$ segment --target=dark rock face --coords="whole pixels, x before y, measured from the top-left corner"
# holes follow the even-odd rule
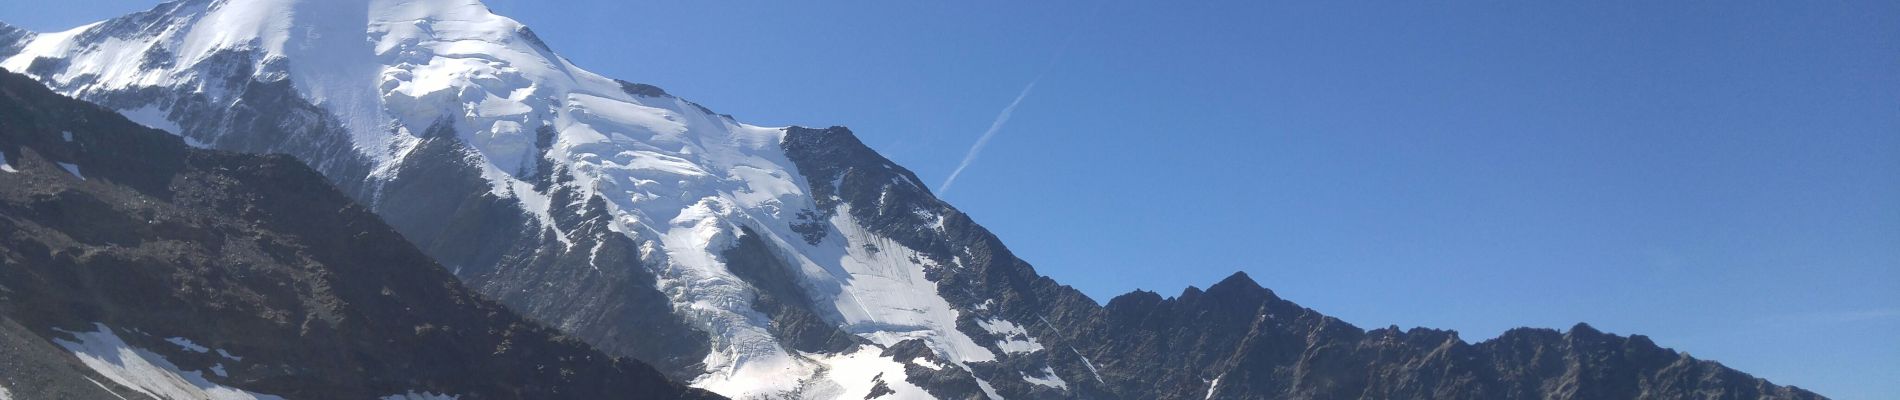
[[[139,392],[107,383],[48,341],[105,326],[133,346],[159,353],[186,370],[210,369],[210,358],[165,343],[163,338],[182,337],[244,357],[219,360],[228,376],[206,376],[217,384],[290,398],[375,398],[396,394],[434,392],[479,398],[711,398],[708,394],[677,385],[646,365],[617,360],[519,316],[471,292],[376,217],[297,160],[282,156],[252,156],[190,149],[177,137],[139,126],[97,106],[57,96],[30,79],[0,71],[0,152],[17,172],[0,172],[0,353],[0,382],[18,398],[145,398]],[[77,176],[61,165],[76,165]]]
[[[0,59],[10,57],[18,53],[25,44],[26,40],[30,38],[35,34],[32,32],[0,22]]]
[[[351,137],[340,121],[324,109],[303,99],[287,79],[260,80],[253,77],[260,73],[280,75],[286,67],[281,60],[264,64],[262,72],[254,61],[257,55],[246,51],[225,51],[214,54],[196,67],[205,72],[202,84],[233,89],[230,98],[216,98],[202,91],[177,91],[166,88],[148,87],[120,90],[84,90],[78,98],[114,109],[127,110],[150,108],[164,110],[171,121],[179,121],[177,135],[212,148],[255,154],[286,154],[296,158],[329,177],[340,189],[360,199],[369,200],[376,184],[369,179],[371,162],[355,149]],[[30,75],[44,77],[61,73],[66,67],[63,60],[46,59],[47,63],[34,62],[38,69],[27,71]],[[165,52],[148,52],[142,64],[161,64],[175,62],[175,56]],[[59,83],[50,81],[56,91],[71,93],[81,91],[90,81]],[[135,19],[143,13],[127,17]]]
[[[599,199],[580,200],[574,189],[566,185],[567,171],[542,164],[537,185],[552,191],[558,204],[576,204],[584,213],[557,213],[552,221],[573,245],[565,245],[537,221],[527,216],[518,200],[494,196],[481,176],[476,156],[445,125],[432,128],[397,169],[396,176],[381,186],[375,211],[431,256],[451,269],[471,287],[527,315],[560,328],[613,355],[632,357],[655,365],[678,379],[690,379],[709,350],[708,336],[689,327],[671,312],[670,301],[656,289],[655,279],[640,261],[637,244],[605,226],[606,207]]]
[[[870,392],[866,395],[865,399],[868,400],[890,395],[897,394],[894,390],[890,388],[889,383],[883,380],[883,374],[879,374],[873,378],[875,383]]]
[[[661,88],[652,85],[623,81],[615,81],[621,85],[623,91],[631,95],[646,97],[671,97],[668,93]]]
[[[1655,345],[1646,338],[1608,335],[1581,324],[1567,333],[1523,328],[1482,343],[1468,344],[1451,331],[1391,328],[1367,331],[1279,298],[1241,273],[1204,290],[1190,288],[1174,299],[1143,291],[1120,296],[1101,306],[1078,292],[1039,275],[982,227],[930,194],[915,176],[864,146],[846,128],[813,129],[791,127],[783,148],[807,178],[821,210],[842,202],[869,229],[941,261],[960,257],[963,267],[929,271],[944,296],[963,313],[960,329],[984,344],[996,338],[974,324],[977,318],[1000,317],[1013,321],[1033,321],[1024,326],[1046,349],[1026,354],[1000,354],[996,363],[971,363],[972,372],[1007,398],[1244,399],[1286,398],[1583,399],[1818,399],[1823,397],[1797,388],[1778,386],[1713,362],[1697,360]],[[912,366],[906,368],[911,381],[941,398],[981,398],[968,376]],[[1050,366],[1070,388],[1064,393],[1010,376]],[[902,362],[931,353],[921,345],[897,345],[885,351]],[[944,231],[935,232],[921,216],[944,215]]]
[[[737,276],[758,290],[758,298],[754,299],[754,307],[772,319],[773,335],[788,347],[801,351],[816,353],[835,353],[847,351],[864,342],[827,321],[811,308],[815,303],[800,285],[789,265],[750,229],[744,229],[735,246],[724,253],[729,268]]]

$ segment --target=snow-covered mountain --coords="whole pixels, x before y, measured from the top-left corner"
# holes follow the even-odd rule
[[[676,319],[681,337],[705,337],[707,350],[671,367],[701,365],[694,384],[733,396],[799,391],[863,397],[878,377],[901,396],[917,389],[902,379],[904,365],[878,353],[905,340],[920,339],[952,369],[1040,349],[1031,338],[982,344],[965,330],[1020,331],[1021,323],[961,311],[981,304],[951,304],[927,275],[939,269],[969,268],[955,255],[928,254],[868,229],[846,203],[813,197],[819,190],[786,152],[792,129],[746,125],[650,87],[617,81],[578,68],[555,54],[527,28],[470,0],[186,0],[163,4],[154,10],[63,32],[26,35],[0,67],[27,72],[65,93],[112,107],[148,125],[175,131],[200,146],[254,152],[285,152],[321,169],[485,291],[614,350],[645,359],[681,358],[611,343],[642,326],[621,319]],[[811,320],[851,336],[836,346],[805,351],[780,343],[782,327],[754,303],[761,292],[726,261],[735,244],[757,240],[765,258],[782,264]],[[626,305],[575,297],[618,291],[657,291],[668,314],[623,317]],[[519,249],[486,257],[463,253],[467,238],[514,225],[534,227],[474,252]],[[1063,379],[1036,369],[990,379],[1041,381],[1061,389]],[[941,210],[915,207],[891,211],[941,226]],[[922,192],[921,183],[905,174],[886,186]],[[562,276],[537,279],[539,264],[561,264]],[[467,211],[443,217],[410,214],[414,209]],[[592,324],[620,326],[589,335]]]
[[[1295,388],[1309,394],[1343,390],[1285,373],[1313,359],[1244,358],[1260,337],[1309,338],[1285,343],[1296,350],[1336,346],[1286,329],[1320,329],[1367,334],[1354,328],[1307,313],[1268,313],[1263,304],[1286,306],[1249,280],[1228,286],[1251,289],[1229,308],[1241,320],[1231,324],[1150,324],[1164,300],[1132,295],[1106,307],[1039,274],[968,217],[932,195],[915,176],[864,146],[845,128],[764,127],[745,124],[653,87],[600,76],[570,64],[526,28],[472,0],[178,0],[143,12],[62,32],[34,33],[0,25],[0,68],[26,73],[58,91],[112,108],[141,123],[171,131],[196,146],[244,152],[288,154],[314,167],[481,293],[614,354],[644,360],[697,387],[738,398],[1113,398],[1258,397]],[[1328,368],[1393,368],[1371,359]],[[1236,383],[1260,389],[1214,389]],[[1227,375],[1242,365],[1254,374]]]
[[[480,297],[377,218],[294,158],[191,149],[176,136],[141,126],[94,104],[59,96],[31,78],[0,71],[0,399],[244,400],[345,398],[406,400],[585,398],[714,399],[716,395],[686,388],[649,366],[608,356]]]

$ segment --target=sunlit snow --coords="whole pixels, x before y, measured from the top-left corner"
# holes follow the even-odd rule
[[[1036,374],[1025,372],[1021,374],[1025,382],[1037,385],[1054,388],[1061,390],[1067,390],[1067,383],[1055,374],[1051,367],[1045,367]]]
[[[1031,353],[1045,349],[1042,345],[1033,339],[1023,327],[1007,320],[997,319],[982,319],[978,321],[979,326],[993,335],[1001,339],[995,345],[1006,353],[1017,354]]]
[[[176,400],[281,400],[280,397],[253,393],[212,383],[197,371],[184,371],[158,354],[128,345],[105,324],[95,324],[95,332],[65,332],[77,340],[54,339],[54,343],[70,351],[93,371],[120,385],[159,399]]]
[[[178,346],[183,349],[199,353],[205,353],[210,351],[209,348],[199,345],[188,339],[180,337],[174,337],[172,338],[164,339],[168,342]]]
[[[865,347],[854,353],[828,357],[821,361],[829,367],[820,375],[820,379],[807,383],[797,397],[803,399],[868,399],[876,383],[880,380],[895,393],[887,395],[894,399],[910,399],[929,398],[928,394],[921,388],[909,383],[902,364],[880,355],[881,349]]]
[[[1105,382],[1093,363],[1085,356],[1082,355],[1079,351],[1072,347],[1071,348],[1072,352],[1080,358],[1084,365],[1090,372],[1095,379],[1099,382],[1105,383]]]

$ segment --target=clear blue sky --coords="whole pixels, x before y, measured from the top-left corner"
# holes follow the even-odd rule
[[[999,112],[1060,53],[1064,54],[947,196],[1042,271],[1101,300],[1138,288],[1172,293],[1244,270],[1283,296],[1367,328],[1391,324],[1458,329],[1467,340],[1488,339],[1514,326],[1565,327],[1583,320],[1609,332],[1649,334],[1661,343],[1771,379],[1848,400],[1900,396],[1900,2],[1382,2],[1376,6],[1345,2],[1009,2],[489,0],[491,6],[532,26],[561,53],[595,72],[656,85],[757,125],[850,125],[871,145],[934,184],[946,178]],[[55,10],[35,1],[0,2],[0,20],[38,29],[65,27],[145,7],[155,1],[68,0]]]

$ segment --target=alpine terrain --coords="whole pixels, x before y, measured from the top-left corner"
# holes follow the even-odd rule
[[[971,218],[933,196],[917,177],[868,148],[846,128],[762,127],[743,123],[654,87],[595,75],[568,62],[527,28],[473,0],[179,0],[146,11],[62,32],[32,32],[0,25],[0,68],[22,72],[56,91],[118,111],[134,121],[171,132],[191,146],[244,153],[287,155],[317,171],[476,292],[607,353],[647,362],[677,381],[733,398],[873,399],[1540,398],[1821,398],[1656,346],[1647,337],[1610,335],[1581,324],[1567,331],[1521,329],[1475,344],[1443,330],[1363,330],[1276,297],[1244,275],[1172,297],[1137,291],[1102,304],[1038,273]],[[44,167],[65,159],[8,151],[7,156]]]
[[[0,398],[38,399],[509,398],[715,398],[672,382],[647,365],[615,359],[514,314],[468,290],[373,215],[330,186],[325,179],[292,158],[191,149],[177,137],[139,125],[95,105],[59,96],[31,79],[0,70],[0,384]]]

